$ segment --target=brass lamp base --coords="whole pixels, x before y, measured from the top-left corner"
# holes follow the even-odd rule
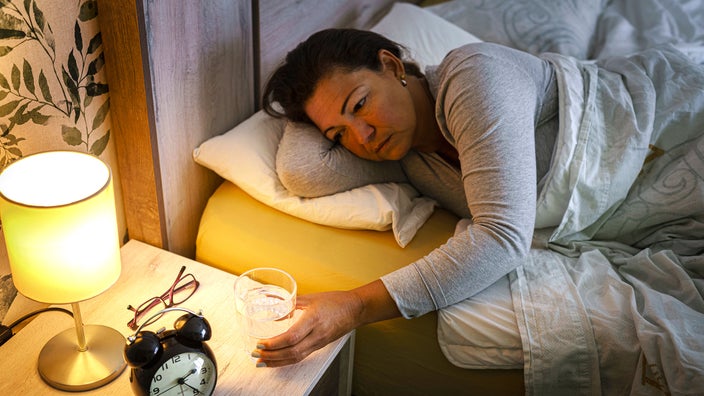
[[[60,333],[47,342],[39,354],[38,369],[41,378],[52,387],[68,391],[82,391],[97,388],[106,384],[118,377],[126,366],[123,356],[123,351],[126,341],[123,335],[109,327],[97,325],[84,325],[86,346],[86,351],[81,351],[76,341],[76,329],[70,328]]]

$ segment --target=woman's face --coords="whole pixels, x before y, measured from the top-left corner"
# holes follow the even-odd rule
[[[383,67],[381,72],[364,69],[351,72],[338,70],[319,81],[311,97],[305,104],[305,112],[327,138],[340,143],[359,157],[377,161],[402,159],[411,148],[416,128],[416,116],[412,99],[408,90],[401,84],[399,76],[403,74],[403,67],[401,62],[391,54],[382,50],[380,54]]]

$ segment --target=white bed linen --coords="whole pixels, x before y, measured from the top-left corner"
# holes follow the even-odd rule
[[[704,240],[704,71],[693,70],[684,77],[668,75],[671,69],[656,52],[633,63],[614,60],[616,56],[631,54],[660,44],[671,44],[697,63],[704,63],[704,7],[700,0],[614,0],[606,3],[591,40],[588,58],[598,58],[605,66],[628,77],[597,75],[595,65],[579,65],[572,59],[555,56],[552,60],[560,66],[561,134],[554,162],[569,166],[555,167],[538,203],[538,223],[546,228],[536,232],[536,244],[545,246],[532,250],[528,261],[509,275],[513,309],[522,341],[526,394],[612,395],[704,394]],[[472,331],[473,322],[441,313],[438,328],[439,340],[451,362],[473,368],[481,352],[465,358],[460,348],[473,347],[478,338],[462,341],[462,335]],[[505,298],[505,294],[481,304],[472,303],[470,299],[451,308],[455,313],[466,307],[475,317]],[[606,141],[594,140],[604,129],[619,138]],[[668,102],[680,105],[677,112],[661,105]],[[500,322],[498,334],[508,334]],[[463,2],[489,5],[481,0]],[[514,0],[498,1],[502,7]],[[630,111],[637,106],[639,116]]]
[[[429,7],[430,10],[458,26],[474,34],[482,40],[496,43],[520,49],[530,53],[555,52],[580,58],[588,58],[590,50],[590,44],[600,16],[608,0],[452,0]]]
[[[704,3],[700,0],[611,0],[606,4],[593,37],[592,49],[589,58],[594,59],[604,59],[614,56],[625,55],[656,46],[666,44],[671,44],[699,60],[704,62]]]
[[[554,162],[568,166],[553,167],[538,203],[538,217],[544,213],[544,202],[568,202],[558,224],[547,239],[550,251],[538,252],[512,275],[512,292],[526,357],[526,385],[531,395],[580,390],[575,394],[660,394],[664,389],[674,394],[702,394],[704,390],[704,339],[698,334],[704,334],[704,156],[704,67],[691,64],[684,56],[664,48],[630,58],[610,58],[601,65],[613,73],[557,55],[551,57],[558,77],[562,122]]]

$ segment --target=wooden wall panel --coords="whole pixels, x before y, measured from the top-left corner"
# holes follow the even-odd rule
[[[167,242],[165,231],[162,227],[159,191],[157,189],[157,181],[148,116],[149,112],[145,90],[143,67],[138,24],[137,6],[134,0],[98,0],[99,19],[106,63],[105,69],[109,85],[112,136],[115,141],[122,187],[127,231],[130,238],[138,239],[155,246],[164,247]]]
[[[249,0],[135,0],[100,0],[99,9],[101,16],[105,11],[131,14],[128,23],[120,25],[110,15],[101,20],[101,28],[112,32],[107,39],[113,42],[110,56],[106,47],[106,69],[123,62],[133,69],[126,73],[123,67],[108,74],[112,104],[127,110],[112,114],[113,123],[127,123],[129,131],[119,131],[118,142],[121,172],[123,167],[133,170],[123,174],[128,185],[153,187],[155,193],[143,197],[138,189],[126,193],[125,202],[148,201],[149,211],[156,210],[158,219],[139,212],[139,205],[126,206],[129,236],[159,246],[157,241],[146,239],[147,235],[139,232],[139,227],[131,227],[130,222],[142,223],[142,228],[157,228],[161,230],[162,247],[188,257],[194,257],[196,235],[201,213],[209,197],[221,181],[215,174],[196,164],[192,158],[192,150],[208,138],[224,132],[254,112],[251,4]],[[113,84],[130,86],[136,89],[113,98]],[[141,80],[136,67],[140,61],[143,72]],[[139,119],[139,123],[131,122],[131,118]],[[144,88],[137,89],[140,80]],[[142,148],[137,152],[130,152],[135,148]],[[103,19],[109,26],[102,27]]]
[[[152,109],[152,127],[156,132],[159,151],[158,157],[169,250],[190,257],[194,256],[196,234],[201,214],[208,199],[221,180],[212,172],[196,164],[192,158],[192,150],[208,138],[226,131],[253,113],[253,93],[251,8],[248,0],[221,0],[195,1],[151,0],[144,3],[144,31],[149,57]]]

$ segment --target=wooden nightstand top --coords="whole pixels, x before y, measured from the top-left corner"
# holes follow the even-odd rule
[[[134,240],[122,247],[122,273],[115,285],[101,295],[80,304],[84,323],[103,325],[114,328],[126,337],[134,333],[126,325],[133,315],[126,308],[129,304],[136,305],[167,290],[183,264],[199,281],[201,286],[195,295],[180,306],[195,311],[201,310],[212,326],[213,337],[208,343],[216,355],[219,373],[215,395],[300,395],[310,393],[341,350],[347,355],[354,337],[352,333],[318,351],[299,364],[282,368],[257,368],[243,350],[241,334],[235,323],[235,307],[232,287],[236,276]],[[64,329],[75,327],[70,316],[55,312],[47,312],[39,315],[0,348],[0,395],[68,393],[52,389],[41,380],[37,372],[37,360],[40,350],[49,339]],[[100,388],[79,394],[132,395],[128,367],[116,380]],[[145,329],[155,331],[160,327],[173,328],[173,322],[184,312],[177,311],[168,313],[157,322]],[[343,367],[341,380],[349,381],[349,360],[347,356],[341,362]],[[349,383],[342,387],[342,393],[349,393]]]

